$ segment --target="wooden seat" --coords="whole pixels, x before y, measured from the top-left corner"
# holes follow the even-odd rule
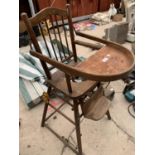
[[[52,85],[55,89],[60,91],[61,90],[65,95],[70,97],[71,98],[76,98],[74,99],[82,97],[87,92],[90,90],[94,89],[96,87],[97,83],[95,81],[91,81],[89,80],[83,81],[79,83],[80,82],[75,82],[71,81],[72,91],[72,93],[69,93],[68,91],[67,82],[66,84],[66,79],[64,78],[62,79],[60,79],[56,81],[56,82],[52,80],[47,80],[47,82],[46,80],[47,84]]]

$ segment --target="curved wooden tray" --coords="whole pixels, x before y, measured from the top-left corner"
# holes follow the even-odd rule
[[[76,68],[78,68],[78,70],[82,71],[94,76],[94,77],[96,76],[95,80],[97,80],[102,81],[102,80],[106,81],[110,81],[120,79],[124,77],[133,69],[134,65],[134,55],[127,49],[122,46],[113,44],[115,45],[108,45],[102,48],[93,55],[83,62],[77,65]]]

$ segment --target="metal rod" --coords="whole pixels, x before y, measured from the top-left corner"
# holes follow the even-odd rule
[[[69,142],[70,141],[68,141],[62,136],[61,136],[51,128],[46,124],[45,123],[45,127],[50,131],[60,140],[64,143],[64,145],[69,147],[72,151],[78,155],[80,154],[76,151],[76,148],[72,148],[74,147],[70,145]]]

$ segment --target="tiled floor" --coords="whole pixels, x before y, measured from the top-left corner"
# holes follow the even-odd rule
[[[125,84],[120,80],[112,82],[110,84],[114,89],[116,93],[112,102],[110,110],[112,118],[113,119],[108,121],[106,117],[101,120],[96,122],[86,119],[83,120],[81,124],[82,135],[83,151],[85,155],[134,155],[135,149],[135,143],[134,139],[135,129],[135,120],[129,115],[128,111],[128,107],[129,103],[125,99],[122,93]],[[63,143],[57,139],[54,135],[45,128],[40,127],[41,118],[43,107],[43,103],[34,108],[29,111],[21,99],[20,98],[20,118],[21,122],[20,131],[20,155],[62,155]],[[48,124],[53,127],[61,134],[68,137],[70,133],[73,129],[73,126],[62,118],[60,115],[56,115],[58,119],[51,119]],[[84,32],[90,34],[100,37],[104,36],[104,29],[107,25],[105,26],[97,26],[96,30],[88,31]],[[86,57],[94,53],[89,49],[85,48],[81,46],[78,46],[78,56],[84,55]],[[75,155],[69,148],[65,148],[63,154],[64,155]],[[63,109],[65,113],[66,113],[72,117],[72,112],[67,105]],[[124,45],[128,48],[131,47],[129,43],[127,43]],[[20,50],[25,51],[29,50],[28,48],[21,48]],[[73,139],[75,139],[75,131],[72,134]],[[86,50],[85,54],[79,52]],[[73,143],[75,141],[71,140]]]

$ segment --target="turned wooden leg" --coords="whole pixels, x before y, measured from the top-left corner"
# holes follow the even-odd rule
[[[46,116],[48,107],[48,105],[49,104],[45,103],[42,117],[41,126],[42,127],[44,127],[45,123]]]
[[[75,119],[76,133],[77,140],[78,148],[79,155],[82,155],[82,145],[81,140],[80,125],[80,117],[79,113],[78,104],[76,100],[74,100],[74,115]]]
[[[45,123],[46,116],[48,108],[48,103],[49,105],[48,101],[49,99],[48,98],[49,93],[50,95],[51,87],[48,87],[47,96],[46,98],[45,96],[43,100],[45,103],[42,117],[41,126],[42,127],[44,127]]]

